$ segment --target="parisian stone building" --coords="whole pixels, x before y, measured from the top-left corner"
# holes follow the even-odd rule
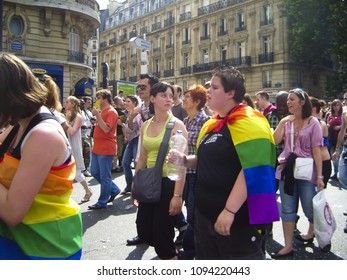
[[[94,82],[91,78],[93,74],[93,62],[96,66],[97,61],[87,54],[92,53],[93,49],[88,53],[88,45],[91,38],[95,39],[96,31],[100,26],[99,6],[96,0],[75,0],[53,1],[27,0],[13,0],[9,1],[2,1],[2,51],[14,53],[28,64],[33,70],[38,75],[45,73],[52,76],[57,83],[61,91],[61,99],[71,94],[80,95],[92,95],[93,86]],[[96,45],[94,51],[98,49]]]
[[[237,67],[245,77],[247,92],[254,96],[257,91],[264,90],[273,95],[279,91],[300,87],[305,89],[311,95],[322,97],[326,94],[325,90],[331,74],[333,70],[331,65],[324,65],[312,67],[297,62],[292,59],[288,35],[288,24],[287,19],[281,16],[282,0],[141,0],[115,1],[111,0],[108,9],[108,15],[102,19],[99,37],[99,68],[101,63],[108,65],[108,78],[110,87],[117,81],[137,82],[140,74],[148,71],[157,75],[161,80],[180,85],[185,89],[195,83],[203,84],[211,78],[211,71],[218,65],[229,65]],[[151,44],[149,50],[134,47],[129,41],[133,37],[139,38]],[[103,79],[99,71],[99,81]]]

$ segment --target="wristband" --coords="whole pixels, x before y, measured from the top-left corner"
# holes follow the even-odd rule
[[[175,193],[174,194],[173,196],[176,197],[181,197],[183,196]]]
[[[317,179],[322,179],[323,181],[324,177],[325,176],[317,176]]]
[[[224,209],[228,212],[234,215],[236,215],[236,212],[234,212],[225,207]]]

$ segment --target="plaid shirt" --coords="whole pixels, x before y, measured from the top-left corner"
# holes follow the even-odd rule
[[[275,111],[270,112],[266,117],[268,121],[270,126],[273,130],[274,131],[277,127],[280,121],[280,119],[278,115],[277,114],[277,110],[273,110]],[[276,153],[278,157],[282,152],[284,149],[284,142],[283,140],[280,144],[276,145]]]
[[[203,125],[206,121],[210,119],[210,116],[206,115],[203,109],[201,109],[198,113],[193,119],[189,121],[189,117],[186,117],[183,121],[185,125],[188,132],[188,155],[195,155],[196,145],[199,133]],[[187,170],[187,174],[190,173],[188,174],[196,173],[195,169],[188,168]]]

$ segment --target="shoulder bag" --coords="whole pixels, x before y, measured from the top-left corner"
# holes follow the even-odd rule
[[[313,171],[313,165],[314,161],[313,158],[296,157],[295,161],[294,170],[294,178],[297,179],[305,180],[309,181],[312,179]],[[292,121],[291,126],[291,151],[293,154],[294,146],[294,126]]]
[[[174,128],[175,119],[173,116],[168,123],[166,127],[165,135],[161,144],[159,150],[155,166],[151,168],[146,168],[138,169],[135,174],[133,180],[132,197],[142,203],[152,203],[157,202],[161,199],[162,177],[162,170],[165,158],[165,156],[169,146],[169,141],[172,129]]]

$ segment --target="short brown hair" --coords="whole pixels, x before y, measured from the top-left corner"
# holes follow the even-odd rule
[[[188,88],[184,93],[185,96],[188,92],[189,93],[193,101],[200,101],[198,105],[197,109],[200,110],[205,106],[207,98],[207,91],[204,86],[198,84],[194,84],[194,85]]]

